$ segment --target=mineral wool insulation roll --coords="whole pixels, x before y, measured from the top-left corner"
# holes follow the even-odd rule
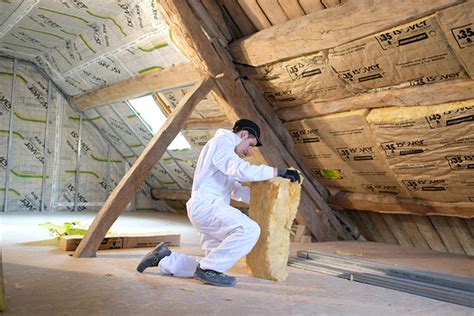
[[[261,234],[257,243],[246,259],[248,268],[252,275],[257,277],[279,281],[285,280],[288,277],[287,266],[290,242],[289,237],[292,223],[295,218],[300,200],[300,193],[301,187],[299,183],[295,182],[291,183],[288,179],[278,178],[274,178],[270,180],[261,182],[255,182],[248,184],[251,188],[251,197],[249,209],[249,216],[258,223],[261,229]]]

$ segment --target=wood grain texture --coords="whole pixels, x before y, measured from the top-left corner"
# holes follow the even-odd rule
[[[402,106],[431,105],[464,100],[474,99],[474,80],[454,80],[450,81],[398,89],[394,88],[366,92],[358,95],[347,98],[332,101],[313,103],[309,103],[298,106],[280,108],[276,110],[279,117],[286,121],[290,121],[348,111],[354,110],[395,106]]]
[[[462,247],[467,255],[474,255],[474,240],[471,236],[468,228],[463,219],[455,217],[447,217],[447,220],[454,234],[457,238]]]
[[[428,201],[394,196],[360,193],[341,191],[334,196],[330,196],[328,200],[331,204],[348,209],[364,210],[383,213],[411,214],[424,215],[443,215],[465,217],[469,218],[474,216],[474,203],[468,202],[460,202],[452,203]]]
[[[460,254],[465,254],[463,249],[452,230],[448,223],[446,217],[440,216],[430,216],[430,219],[436,229],[448,252]]]
[[[226,9],[232,19],[235,23],[239,29],[243,36],[254,34],[257,30],[251,22],[237,1],[233,0],[218,0],[221,5]]]
[[[306,14],[309,14],[323,10],[325,8],[321,2],[320,0],[298,0],[298,2],[303,9]]]
[[[400,245],[406,247],[414,247],[412,240],[409,237],[404,229],[402,224],[399,219],[396,215],[386,214],[384,214],[383,218]]]
[[[257,0],[239,0],[238,2],[249,19],[256,28],[258,30],[262,30],[267,28],[271,26],[271,23],[257,2]]]
[[[216,2],[215,0],[201,0],[202,3],[207,10],[214,22],[218,27],[223,35],[225,36],[228,41],[232,41],[232,36],[224,18],[223,13],[220,7]]]
[[[293,19],[305,15],[305,13],[297,1],[293,0],[278,0],[278,1],[284,12],[285,12],[289,19]]]
[[[421,17],[426,16],[442,9],[463,2],[459,0],[399,0],[395,6],[391,1],[380,0],[350,0],[339,6],[329,9],[316,12],[261,31],[245,38],[234,42],[229,45],[231,55],[236,62],[253,66],[260,66],[330,48],[359,39]]]
[[[368,212],[369,216],[374,224],[375,225],[382,236],[385,243],[398,245],[399,244],[397,240],[390,229],[387,224],[383,219],[384,215],[378,213],[372,212]]]
[[[201,75],[197,72],[195,68],[191,63],[187,62],[170,67],[159,71],[155,71],[147,73],[122,81],[113,84],[84,94],[76,97],[72,99],[72,103],[78,110],[83,111],[104,105],[128,100],[161,90],[192,85],[201,79]]]
[[[418,228],[432,250],[447,252],[447,250],[442,241],[438,233],[431,222],[428,216],[419,216],[413,215],[412,218],[418,227]]]
[[[75,252],[73,257],[91,257],[95,256],[96,252],[107,232],[118,217],[124,210],[135,194],[140,188],[153,167],[159,160],[165,152],[168,146],[180,131],[196,105],[199,102],[205,97],[214,86],[214,82],[211,78],[206,78],[194,86],[183,98],[154,137],[151,140],[139,157],[114,189],[106,201],[89,228],[87,233]]]
[[[398,217],[408,235],[416,248],[427,249],[431,249],[431,248],[428,244],[423,236],[420,232],[416,224],[410,215],[398,215]]]
[[[287,21],[288,21],[288,17],[279,3],[278,0],[257,0],[258,5],[261,7],[264,13],[272,25],[275,25],[283,23]]]

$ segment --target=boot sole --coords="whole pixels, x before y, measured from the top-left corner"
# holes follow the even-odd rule
[[[234,287],[237,282],[235,281],[234,283],[230,284],[226,284],[215,282],[210,281],[206,279],[201,278],[198,276],[194,276],[194,278],[204,283],[205,284],[214,285],[212,286],[227,287]]]

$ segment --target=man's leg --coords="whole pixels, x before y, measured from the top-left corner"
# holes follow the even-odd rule
[[[171,255],[164,258],[159,262],[158,269],[161,274],[168,275],[172,275],[178,277],[192,277],[201,258],[173,252]]]
[[[200,262],[200,268],[207,270],[212,270],[223,273],[230,269],[240,258],[248,254],[257,241],[260,234],[260,229],[257,223],[256,223],[238,210],[224,203],[214,203],[207,214],[202,213],[192,218],[193,225],[204,235],[211,237],[215,240],[221,242],[207,242],[213,247],[208,247],[204,250],[206,255]]]

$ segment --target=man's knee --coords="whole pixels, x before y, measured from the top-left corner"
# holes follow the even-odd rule
[[[248,221],[244,227],[245,232],[245,236],[248,240],[257,241],[260,235],[260,233],[261,231],[259,226],[256,222],[252,221]]]

